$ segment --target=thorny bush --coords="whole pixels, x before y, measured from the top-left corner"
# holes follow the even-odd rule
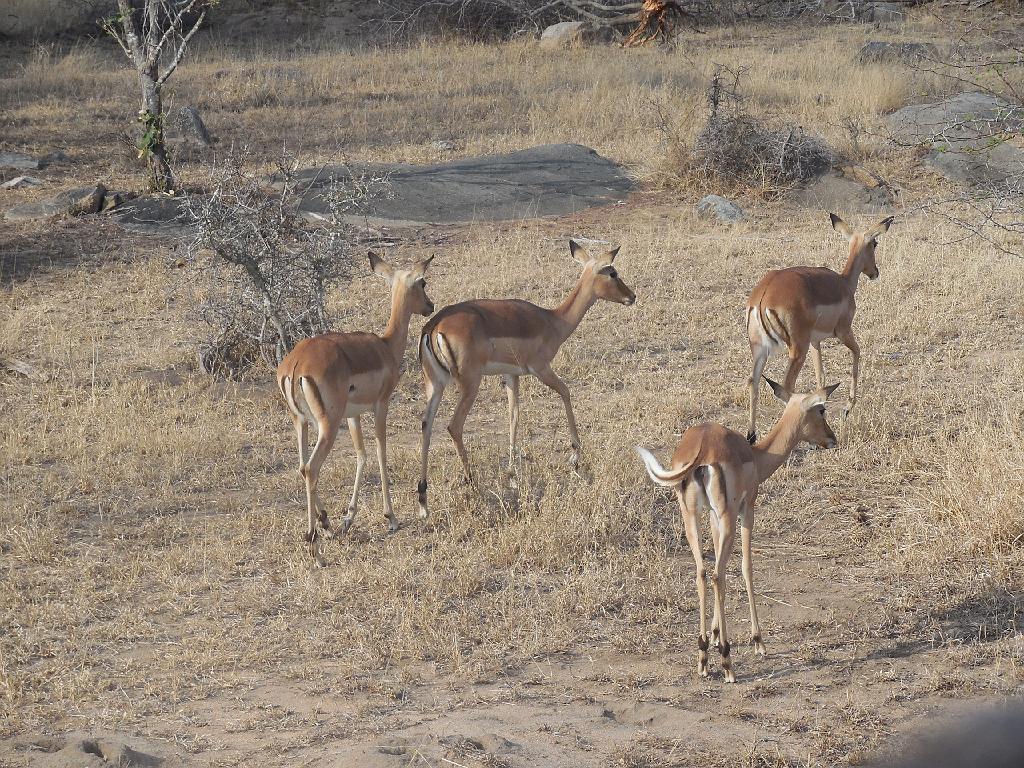
[[[369,201],[389,194],[386,177],[365,177],[352,173],[345,179],[332,181],[325,194],[330,214],[310,221],[303,218],[296,207],[308,184],[299,178],[297,158],[283,157],[270,181],[248,170],[243,153],[236,153],[208,169],[208,193],[189,196],[185,205],[189,216],[195,223],[195,235],[185,248],[190,273],[202,276],[191,284],[196,316],[209,331],[198,346],[199,364],[205,372],[234,378],[257,364],[276,365],[300,339],[329,331],[333,324],[325,302],[329,292],[351,278],[351,263],[360,231],[344,217],[362,212]]]

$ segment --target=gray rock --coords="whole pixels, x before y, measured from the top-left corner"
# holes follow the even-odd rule
[[[859,51],[856,57],[857,62],[861,64],[871,64],[895,62],[904,63],[912,63],[923,58],[936,56],[938,52],[936,45],[929,43],[907,42],[868,41]]]
[[[197,109],[191,106],[184,106],[176,110],[172,111],[168,117],[165,129],[165,139],[170,144],[189,144],[203,148],[209,147],[212,142],[208,131]]]
[[[27,203],[12,207],[5,212],[5,218],[9,221],[26,221],[47,218],[63,214],[78,215],[97,213],[100,209],[106,194],[106,188],[101,183],[91,187],[76,188],[62,192],[52,198],[41,202]]]
[[[44,167],[44,163],[40,160],[21,153],[0,153],[0,169],[29,170],[38,170]]]
[[[608,29],[596,27],[586,22],[578,21],[568,21],[552,25],[544,29],[540,37],[540,44],[542,48],[554,49],[585,45],[609,41],[612,34]]]
[[[436,140],[430,143],[432,147],[437,150],[450,152],[455,150],[456,146],[453,142],[445,140]]]
[[[63,162],[69,160],[68,156],[59,150],[47,154],[40,158],[35,158],[22,153],[0,153],[0,169],[29,170],[39,170],[57,162]]]
[[[860,175],[832,172],[823,176],[791,195],[789,199],[796,204],[806,208],[819,209],[830,211],[840,210],[851,213],[867,213],[874,214],[886,211],[893,205],[892,196],[888,187],[863,173],[865,178],[873,183],[865,183]]]
[[[908,106],[890,115],[887,124],[895,140],[900,143],[920,144],[930,149],[925,159],[929,165],[951,180],[969,184],[1001,182],[1012,176],[1024,175],[1024,149],[1002,140],[1021,133],[1024,128],[1024,110],[989,94],[975,92],[962,94],[937,103]]]
[[[119,206],[112,211],[111,215],[121,226],[130,231],[149,234],[178,235],[187,234],[194,222],[189,218],[184,197],[169,197],[165,195],[150,195],[136,198]]]
[[[0,185],[0,189],[10,190],[28,188],[41,186],[45,183],[40,179],[35,177],[23,175],[14,178]]]
[[[323,195],[336,180],[342,183],[353,174],[388,175],[393,193],[393,199],[372,201],[365,215],[375,224],[453,223],[480,220],[505,220],[569,214],[584,208],[622,201],[634,185],[618,165],[584,146],[572,143],[540,146],[504,155],[470,158],[429,166],[405,164],[374,164],[354,166],[327,166],[299,171],[300,182],[307,184],[299,208],[304,213],[321,216],[330,213]],[[363,216],[353,218],[362,223]]]
[[[723,223],[738,223],[747,219],[746,214],[741,208],[731,201],[719,195],[707,195],[696,204],[696,211],[699,218],[706,219],[714,218]]]
[[[874,3],[867,8],[867,20],[880,23],[897,23],[905,21],[906,17],[906,6],[898,3],[883,2],[881,3]]]

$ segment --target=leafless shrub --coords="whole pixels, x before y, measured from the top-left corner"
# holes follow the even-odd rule
[[[407,35],[414,31],[443,29],[482,38],[493,38],[534,32],[548,25],[564,21],[585,21],[599,28],[615,29],[633,27],[643,20],[645,4],[642,0],[426,0],[385,0],[381,3],[386,9],[386,24],[394,34]],[[670,3],[681,17],[696,18],[706,16],[714,5],[706,0],[682,0]]]
[[[746,70],[717,66],[706,92],[708,114],[704,125],[690,146],[680,140],[677,134],[669,134],[668,171],[679,180],[694,185],[701,190],[728,188],[755,192],[767,197],[775,197],[828,171],[836,162],[836,156],[823,140],[807,133],[799,126],[783,123],[773,127],[747,113],[744,107],[740,84]],[[660,119],[663,132],[668,121]]]
[[[202,293],[194,297],[197,317],[210,331],[209,337],[199,345],[199,362],[205,372],[234,377],[260,362],[275,366],[299,339],[329,331],[332,323],[326,304],[327,292],[348,279],[357,232],[344,218],[359,212],[370,199],[386,194],[387,179],[351,174],[351,178],[332,183],[327,195],[330,214],[310,223],[298,213],[297,204],[305,187],[298,178],[299,160],[288,156],[280,161],[271,183],[247,169],[243,153],[232,154],[222,164],[210,167],[208,194],[189,196],[186,206],[189,217],[195,221],[195,235],[186,248],[186,262],[203,277],[195,287]]]
[[[983,26],[970,26],[944,53],[917,58],[912,65],[916,70],[948,80],[964,91],[979,92],[991,97],[990,108],[956,116],[930,127],[931,135],[924,144],[949,156],[958,155],[971,163],[984,162],[1005,145],[1024,148],[1024,36],[1019,29],[1001,31]],[[1024,162],[1011,158],[997,167],[988,167],[951,195],[928,202],[922,207],[955,223],[970,235],[985,241],[1006,253],[1024,256]]]

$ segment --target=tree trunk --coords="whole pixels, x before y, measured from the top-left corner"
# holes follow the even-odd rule
[[[140,151],[144,153],[148,164],[151,185],[156,192],[170,192],[174,190],[174,178],[168,160],[164,137],[163,113],[160,86],[157,82],[156,72],[144,71],[139,73],[142,89],[142,111],[140,115],[141,128],[140,137]]]

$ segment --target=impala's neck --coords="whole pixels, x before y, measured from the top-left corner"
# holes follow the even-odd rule
[[[851,294],[856,292],[858,284],[859,278],[863,270],[863,260],[864,250],[858,238],[852,242],[849,255],[841,274],[849,289]]]
[[[563,340],[573,333],[588,310],[593,306],[597,299],[590,285],[585,284],[587,273],[585,272],[567,297],[553,312],[558,317],[564,322],[566,327]]]
[[[407,294],[400,285],[393,288],[390,319],[381,337],[390,350],[397,364],[400,364],[404,356],[406,347],[409,327],[412,312],[408,305]]]
[[[792,451],[800,441],[800,431],[801,413],[797,407],[786,409],[779,420],[768,434],[753,446],[754,460],[759,482],[763,482],[785,463]]]

